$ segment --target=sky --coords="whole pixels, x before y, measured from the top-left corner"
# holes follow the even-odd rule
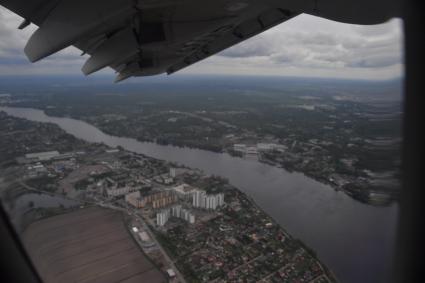
[[[302,14],[267,31],[187,68],[178,73],[185,74],[219,74],[291,76],[383,80],[402,77],[404,72],[403,55],[403,41],[402,20],[394,19],[382,24],[370,26],[363,26],[340,23],[309,15]],[[23,49],[28,39],[37,27],[32,25],[23,30],[16,29],[22,21],[22,18],[0,6],[0,76],[78,74],[84,76],[81,72],[81,68],[88,56],[80,56],[81,51],[72,46],[36,63],[30,63],[25,56]],[[114,73],[108,68],[91,76],[100,76]]]

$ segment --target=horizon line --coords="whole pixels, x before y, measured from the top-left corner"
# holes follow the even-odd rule
[[[327,80],[352,81],[377,82],[382,82],[398,80],[403,80],[405,75],[400,75],[389,78],[384,78],[380,79],[376,78],[368,78],[332,77],[310,76],[301,76],[279,75],[234,74],[205,74],[201,73],[197,74],[185,73],[183,74],[174,74],[172,75],[162,74],[154,76],[136,77],[132,77],[128,82],[124,82],[120,84],[132,84],[138,82],[134,80],[140,79],[140,83],[147,80],[156,80],[170,78],[170,80],[188,77],[217,77],[228,78],[226,77],[242,78],[246,77],[282,79],[294,79]],[[82,76],[79,74],[33,74],[11,75],[4,74],[6,75],[0,75],[0,80],[5,78],[10,79],[33,78],[37,79],[41,78],[48,79],[63,78],[76,79],[84,81],[109,79],[113,79],[115,75],[109,74],[99,74],[95,76]],[[112,80],[110,84],[114,84]]]

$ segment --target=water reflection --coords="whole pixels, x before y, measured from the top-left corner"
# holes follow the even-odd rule
[[[202,150],[159,145],[154,143],[140,142],[134,139],[116,137],[105,134],[98,129],[84,122],[67,118],[47,117],[43,111],[32,109],[0,107],[4,111],[13,116],[25,118],[35,121],[55,123],[67,132],[77,137],[90,142],[102,142],[110,146],[121,146],[126,149],[135,152],[201,169],[210,174],[215,174],[228,178],[230,182],[252,197],[262,208],[295,237],[299,238],[316,251],[320,259],[327,264],[341,281],[353,283],[362,282],[367,283],[390,282],[391,266],[393,256],[398,207],[395,203],[387,207],[376,207],[357,202],[341,192],[337,192],[330,187],[298,173],[290,173],[285,170],[250,160],[232,157],[227,154],[213,153]]]

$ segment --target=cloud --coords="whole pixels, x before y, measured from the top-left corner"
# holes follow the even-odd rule
[[[25,30],[22,34],[17,28],[22,20],[21,18],[13,14],[5,9],[0,7],[0,43],[0,59],[9,56],[19,56],[17,51],[25,44],[26,40],[29,36],[30,30]]]
[[[80,56],[81,52],[76,48],[70,47],[63,50],[34,64],[29,62],[23,51],[26,44],[31,35],[37,28],[35,25],[31,25],[20,31],[18,27],[23,20],[21,17],[6,9],[0,6],[0,75],[16,75],[57,74],[70,74],[81,73],[80,69],[87,57]]]
[[[392,56],[370,56],[372,57],[367,57],[353,60],[348,63],[347,64],[348,67],[361,68],[379,68],[392,66],[398,64],[400,62],[399,58]]]
[[[266,56],[270,58],[270,63],[290,67],[319,68],[338,68],[342,69],[355,68],[381,68],[390,67],[402,64],[402,47],[401,24],[399,20],[393,20],[385,24],[370,26],[361,26],[342,24],[309,16],[303,15],[296,18],[254,38],[229,49],[218,55],[226,57],[240,58],[258,56]],[[310,24],[312,19],[316,21],[314,25]]]
[[[335,22],[309,15],[303,14],[250,39],[183,70],[182,73],[206,73],[249,74],[339,77],[352,78],[368,78],[382,79],[401,76],[403,72],[403,45],[402,22],[397,18],[383,24],[371,26],[364,26],[344,24]],[[28,39],[36,28],[33,24],[22,31],[16,28],[23,19],[0,6],[0,74],[54,74],[81,73],[81,68],[88,56],[81,56],[78,49],[71,47],[34,64],[28,62],[23,52],[24,47]]]

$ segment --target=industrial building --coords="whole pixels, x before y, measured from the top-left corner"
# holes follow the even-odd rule
[[[61,154],[57,151],[49,151],[45,152],[42,152],[25,154],[25,158],[32,161],[45,161],[50,160],[54,157],[56,157],[60,155]]]

